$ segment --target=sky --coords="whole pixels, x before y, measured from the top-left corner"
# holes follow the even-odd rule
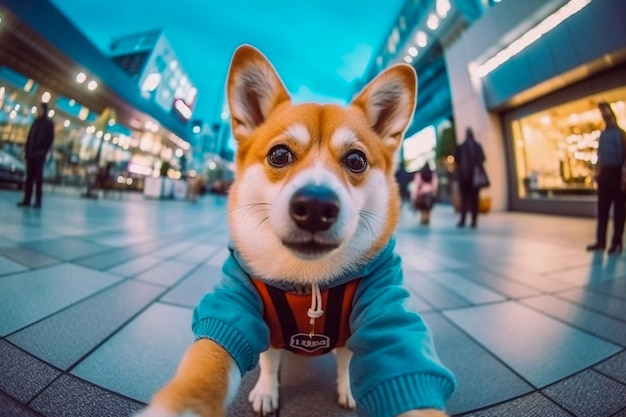
[[[220,2],[212,0],[51,0],[101,51],[107,51],[111,38],[151,30],[162,29],[189,78],[198,87],[198,100],[193,117],[210,123],[218,117],[223,106],[225,80],[230,59],[237,46],[246,43],[259,48],[273,63],[295,102],[311,101],[344,103],[350,98],[354,83],[364,76],[381,45],[385,42],[405,0],[232,0]]]

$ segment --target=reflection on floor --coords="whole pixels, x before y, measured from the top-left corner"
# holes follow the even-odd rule
[[[206,195],[197,203],[145,200],[136,194],[113,200],[83,200],[72,194],[48,191],[42,211],[14,207],[20,196],[16,192],[4,190],[0,192],[0,416],[131,416],[171,375],[184,349],[192,340],[190,325],[192,306],[217,282],[226,253],[225,199]],[[468,416],[578,416],[583,417],[626,416],[626,255],[587,254],[583,248],[594,236],[594,220],[494,212],[482,217],[478,229],[458,229],[450,206],[436,206],[430,228],[419,226],[415,215],[405,210],[398,232],[398,250],[403,256],[406,280],[421,313],[432,328],[440,358],[455,372],[460,386],[448,404],[449,414]],[[320,416],[354,416],[335,405],[334,360],[329,356],[309,360],[287,355],[281,370],[281,417]],[[246,399],[257,372],[247,375],[229,416],[253,416]]]

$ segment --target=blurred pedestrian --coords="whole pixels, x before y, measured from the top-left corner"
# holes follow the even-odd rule
[[[395,173],[395,178],[397,182],[401,199],[401,203],[403,203],[410,200],[409,185],[411,175],[407,172],[402,163],[401,163]]]
[[[420,212],[420,225],[428,225],[430,221],[430,215],[436,199],[438,183],[437,174],[431,170],[428,161],[415,175],[413,183],[411,199],[413,207]]]
[[[473,130],[467,127],[465,141],[457,147],[455,153],[455,157],[457,176],[460,194],[460,218],[457,227],[465,227],[466,218],[468,211],[471,215],[471,228],[477,227],[477,219],[479,208],[479,189],[490,185],[483,167],[485,157],[482,146],[476,141]]]
[[[613,206],[613,235],[611,245],[607,252],[611,254],[620,254],[623,249],[622,238],[624,230],[626,211],[625,207],[626,197],[622,176],[622,168],[626,162],[626,137],[624,131],[619,128],[616,117],[608,103],[603,101],[598,106],[606,127],[600,134],[597,152],[596,178],[598,191],[597,208],[596,242],[586,247],[588,251],[601,251],[605,250],[607,229],[611,206]]]
[[[35,203],[33,207],[37,209],[41,208],[42,202],[43,171],[47,153],[48,153],[52,145],[54,138],[54,125],[52,121],[48,116],[48,108],[47,103],[40,103],[37,110],[36,118],[29,131],[25,147],[26,171],[26,180],[23,200],[18,203],[18,207],[29,207],[31,203],[31,198],[34,184],[35,187]]]

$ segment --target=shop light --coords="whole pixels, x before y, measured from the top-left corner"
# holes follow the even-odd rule
[[[90,91],[94,91],[98,86],[97,82],[93,80],[88,83],[87,87]]]
[[[48,103],[49,102],[51,98],[51,94],[47,91],[43,93],[41,97],[41,101],[44,103]]]
[[[427,34],[423,31],[419,30],[421,31],[418,31],[415,37],[415,41],[418,46],[422,48],[424,48],[427,44]]]
[[[201,129],[201,127],[197,125],[195,125],[194,127],[193,125],[192,131],[195,135],[196,134],[200,133]]]
[[[192,110],[185,104],[183,100],[177,99],[174,102],[174,106],[181,116],[187,120],[191,118],[192,114]]]
[[[99,131],[96,132],[96,137],[99,139],[103,137],[103,132],[99,130]]]
[[[514,41],[494,56],[490,58],[476,69],[476,74],[480,77],[484,77],[516,55],[535,42],[542,36],[549,32],[568,18],[581,10],[589,4],[593,0],[571,0],[546,18],[519,38]]]
[[[426,24],[428,28],[432,30],[436,30],[439,26],[440,21],[438,16],[434,13],[431,13],[428,18]]]
[[[65,120],[64,123],[64,127],[67,128],[70,126],[70,122],[69,120]]]
[[[86,129],[86,133],[91,134],[93,134],[94,133],[96,129],[95,130],[95,126],[91,125],[93,126],[88,126]]]
[[[142,85],[141,88],[142,91],[150,92],[155,90],[158,86],[161,81],[162,77],[160,73],[152,73],[147,76]]]
[[[5,87],[0,87],[0,98],[4,97],[5,91]]]
[[[22,89],[26,92],[30,92],[34,84],[34,80],[30,79],[28,79],[28,80]]]
[[[31,109],[31,113],[34,114],[37,112],[37,106],[33,106]]]
[[[451,5],[449,0],[437,0],[436,3],[436,11],[437,13],[442,19],[445,18],[451,9]]]
[[[80,84],[81,84],[85,81],[87,77],[85,76],[87,75],[82,72],[79,72],[76,76],[76,82]]]
[[[104,134],[103,138],[105,141],[109,141],[111,138],[111,134],[107,132],[107,133]]]
[[[413,58],[409,55],[407,55],[404,58],[404,60],[407,64],[411,64],[413,62]]]
[[[16,111],[19,111],[20,107],[21,107],[19,103],[17,103],[14,108]]]
[[[48,112],[48,117],[51,118],[55,115],[55,111],[54,109],[50,109]]]
[[[221,114],[221,119],[224,120],[228,120],[229,117],[229,113],[227,111],[223,111]]]
[[[70,99],[69,102],[69,106],[72,107],[76,104],[75,100],[74,99]]]
[[[418,55],[418,51],[417,48],[413,47],[409,47],[408,52],[408,54],[412,57],[416,57]]]
[[[11,110],[10,114],[9,115],[10,119],[15,119],[17,115],[17,112],[15,110]]]
[[[175,155],[180,158],[181,157],[183,156],[184,152],[183,150],[179,148],[175,151]]]

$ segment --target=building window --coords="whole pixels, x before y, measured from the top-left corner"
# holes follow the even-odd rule
[[[592,95],[569,102],[514,120],[511,127],[516,166],[516,174],[518,197],[526,199],[592,199],[596,193],[596,186],[594,178],[597,155],[598,139],[604,124],[597,106],[598,102],[604,100],[610,103],[618,119],[618,123],[623,130],[626,126],[626,86]]]

